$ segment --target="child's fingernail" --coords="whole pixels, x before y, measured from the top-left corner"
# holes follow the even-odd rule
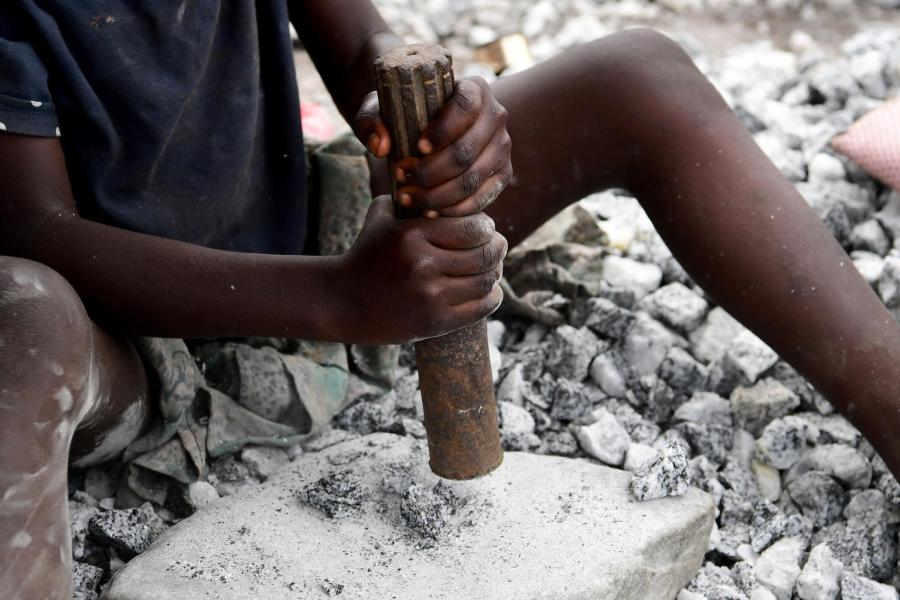
[[[433,150],[433,146],[430,141],[425,138],[421,138],[418,142],[418,146],[419,150],[422,154],[430,154]]]
[[[412,205],[412,199],[410,195],[406,193],[401,193],[399,199],[401,204],[408,207]]]
[[[395,177],[396,181],[400,183],[404,183],[408,180],[405,171],[400,168],[395,168]]]
[[[438,211],[434,210],[428,210],[424,213],[427,218],[435,218],[439,216],[439,215]]]
[[[380,139],[377,133],[372,133],[369,137],[367,141],[367,147],[373,154],[377,153],[380,143]]]

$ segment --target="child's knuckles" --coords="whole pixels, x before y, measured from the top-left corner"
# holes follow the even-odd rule
[[[469,169],[458,178],[457,189],[460,196],[464,198],[473,195],[479,188],[481,186],[482,178],[481,174],[475,169]]]
[[[478,158],[478,151],[474,144],[468,141],[458,140],[452,145],[451,154],[453,161],[458,168],[465,170],[472,166]]]

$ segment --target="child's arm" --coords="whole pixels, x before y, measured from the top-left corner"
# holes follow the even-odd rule
[[[403,40],[392,31],[369,0],[290,0],[289,5],[291,19],[319,73],[341,113],[348,122],[352,122],[365,96],[375,89],[373,66],[374,60],[381,52],[404,44]]]
[[[74,286],[97,322],[127,333],[179,337],[242,335],[265,335],[376,343],[386,343],[440,334],[484,317],[497,307],[502,296],[491,284],[499,277],[499,263],[505,250],[505,240],[494,232],[492,221],[481,214],[470,219],[397,221],[388,217],[391,204],[383,199],[375,203],[363,231],[353,248],[341,257],[297,257],[226,252],[115,228],[78,217],[59,140],[0,133],[0,253],[32,259],[57,270]]]

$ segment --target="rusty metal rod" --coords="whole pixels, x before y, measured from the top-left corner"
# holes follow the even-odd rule
[[[489,355],[486,322],[482,321],[450,334],[416,343],[415,348],[432,471],[439,476],[449,479],[462,480],[480,477],[496,469],[503,459]],[[390,161],[395,214],[402,218],[422,216],[397,203],[397,184],[392,162],[418,154],[417,139],[453,92],[454,82],[451,57],[447,50],[436,45],[416,44],[396,48],[381,55],[375,62],[375,73],[382,118],[390,131],[392,146]]]

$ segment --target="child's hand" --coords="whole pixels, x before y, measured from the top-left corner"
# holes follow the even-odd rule
[[[422,156],[404,159],[396,164],[400,203],[423,209],[428,216],[463,216],[480,212],[489,206],[510,181],[513,172],[510,158],[511,142],[506,128],[507,113],[494,97],[489,85],[480,77],[459,80],[454,94],[422,134],[417,147]],[[380,120],[377,93],[367,95],[353,124],[355,132],[375,156],[384,157],[390,152],[390,140],[386,125]]]
[[[504,297],[498,283],[502,273],[502,261],[507,251],[507,241],[495,229],[493,221],[484,214],[442,219],[395,219],[390,196],[380,196],[373,201],[362,230],[351,249],[340,258],[338,276],[343,283],[341,297],[345,302],[345,339],[378,344],[402,342],[441,335],[481,320],[496,310]]]

